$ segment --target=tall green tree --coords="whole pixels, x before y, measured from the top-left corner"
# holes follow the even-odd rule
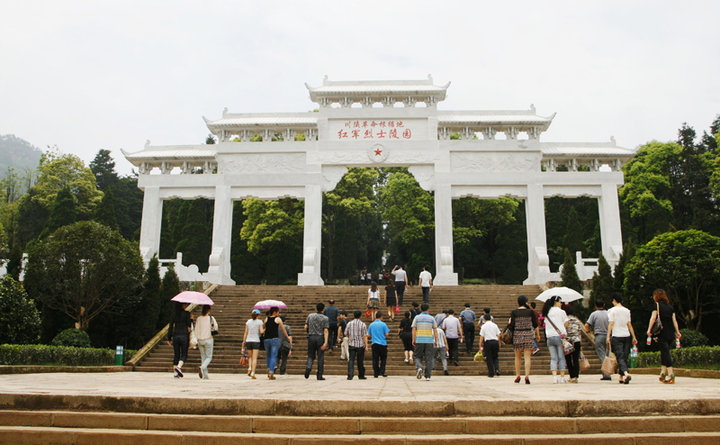
[[[41,235],[43,238],[63,226],[71,224],[77,221],[78,218],[75,198],[72,194],[70,188],[66,186],[58,192],[49,217]]]
[[[92,161],[90,162],[89,167],[95,177],[97,186],[103,192],[108,190],[111,185],[118,181],[119,177],[115,170],[115,163],[111,156],[111,151],[104,149],[100,149]]]
[[[579,278],[575,267],[575,263],[571,254],[569,250],[565,248],[564,255],[564,260],[562,269],[561,274],[562,286],[570,288],[582,293],[583,287],[582,283]]]
[[[37,184],[33,187],[37,193],[31,198],[47,209],[51,208],[58,192],[68,186],[77,201],[77,207],[79,218],[84,220],[91,218],[95,208],[102,198],[102,192],[97,189],[95,177],[92,171],[83,164],[82,160],[75,155],[67,154],[58,155],[50,153],[44,153],[38,168],[39,174]]]
[[[143,343],[150,339],[157,332],[158,324],[164,304],[161,293],[161,283],[158,258],[155,255],[150,261],[144,277],[141,300],[138,306],[139,312],[142,316],[137,318],[137,329],[140,338]]]
[[[373,239],[372,228],[381,225],[375,201],[374,190],[379,178],[378,169],[362,168],[350,168],[334,189],[324,194],[323,228],[324,238],[324,246],[323,253],[326,260],[327,280],[335,280],[336,265],[340,262],[340,273],[347,277],[355,274],[357,270],[370,265],[379,266],[382,250],[378,248],[382,243],[382,239]],[[376,254],[374,260],[368,257],[369,252]],[[364,249],[363,246],[372,246],[374,243],[375,249]],[[358,255],[348,255],[348,251],[356,251]]]
[[[253,254],[264,258],[263,275],[269,283],[293,282],[301,268],[304,203],[293,199],[282,199],[275,201],[262,201],[257,199],[249,198],[243,201],[243,210],[246,217],[240,232],[241,238],[246,242],[248,251]]]
[[[164,327],[168,323],[169,323],[172,312],[172,304],[171,299],[179,293],[180,293],[180,283],[179,278],[172,265],[171,264],[163,277],[160,292],[161,311],[157,320],[157,329]]]
[[[608,263],[602,254],[600,254],[598,260],[598,271],[593,275],[592,282],[592,289],[590,297],[590,307],[594,307],[596,301],[602,301],[608,304],[610,303],[612,296],[615,291],[614,281],[610,265]]]
[[[95,222],[82,221],[61,228],[44,239],[34,242],[28,250],[29,258],[25,279],[28,292],[33,298],[52,309],[60,311],[76,322],[80,330],[86,330],[93,318],[117,305],[123,300],[136,298],[138,289],[141,284],[144,270],[142,262],[136,246],[123,238],[118,232]]]
[[[115,230],[119,230],[119,225],[117,219],[115,207],[115,195],[111,186],[104,194],[100,203],[95,210],[94,220]]]
[[[648,303],[653,290],[657,288],[665,289],[672,303],[676,306],[680,319],[690,328],[702,330],[705,316],[708,312],[713,313],[720,302],[720,238],[698,230],[686,230],[660,234],[644,245],[638,248],[636,253],[629,262],[625,270],[625,291],[631,298],[631,304],[640,309]]]
[[[434,200],[432,195],[421,188],[413,176],[405,169],[397,169],[388,174],[386,184],[378,189],[379,208],[383,221],[387,223],[387,228],[386,232],[389,240],[389,264],[406,264],[411,274],[418,272],[426,265],[432,267],[434,247]]]

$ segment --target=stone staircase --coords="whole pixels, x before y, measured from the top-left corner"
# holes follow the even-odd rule
[[[220,327],[220,334],[215,337],[213,360],[209,368],[209,373],[242,373],[247,371],[239,367],[240,352],[245,323],[254,304],[258,301],[266,299],[279,299],[289,307],[281,312],[287,317],[286,323],[291,326],[294,339],[294,348],[288,362],[287,373],[298,375],[304,372],[307,353],[307,342],[303,327],[308,314],[315,311],[314,305],[320,301],[327,303],[328,299],[334,298],[339,309],[347,311],[351,320],[353,309],[364,309],[367,296],[367,286],[334,286],[312,287],[284,286],[220,286],[210,295],[215,303],[212,313],[216,318]],[[537,286],[504,285],[468,285],[470,286],[434,287],[430,296],[430,313],[434,315],[443,309],[453,309],[457,316],[467,301],[479,316],[483,307],[490,307],[497,323],[502,329],[509,318],[510,311],[516,307],[517,295],[525,294],[531,300],[541,292]],[[414,286],[406,291],[401,314],[397,314],[395,321],[386,320],[391,332],[389,339],[388,360],[386,371],[388,375],[414,375],[414,365],[404,363],[403,344],[397,334],[400,320],[412,301],[422,302],[420,287]],[[170,372],[173,354],[171,347],[162,340],[134,367],[139,371]],[[465,345],[461,343],[459,366],[449,365],[450,375],[485,375],[487,371],[484,362],[472,362],[474,352],[478,350],[479,335],[477,331],[473,355],[465,354]],[[347,363],[339,359],[339,349],[325,355],[325,375],[341,375],[347,373]],[[549,374],[549,353],[543,339],[541,351],[532,358],[532,374]],[[510,345],[500,350],[500,368],[503,375],[514,375],[514,353]],[[599,373],[600,363],[589,340],[583,338],[583,349],[592,366],[585,374]],[[184,370],[193,374],[197,372],[199,364],[199,351],[191,349]],[[258,374],[265,373],[265,353],[261,350],[258,361]],[[373,370],[369,352],[365,359],[366,369]]]
[[[227,400],[207,401],[169,399],[147,405],[140,399],[115,399],[102,410],[93,407],[101,403],[86,396],[50,399],[46,396],[33,398],[35,405],[53,407],[41,409],[17,409],[4,402],[0,411],[0,444],[47,444],[70,445],[93,444],[173,445],[278,444],[288,445],[313,444],[373,443],[407,445],[414,444],[446,444],[469,443],[530,445],[549,444],[558,445],[582,443],[600,444],[655,445],[683,443],[700,445],[720,443],[720,415],[715,411],[701,415],[699,405],[681,403],[669,410],[661,403],[652,406],[638,402],[608,403],[598,408],[576,401],[536,401],[531,403],[514,401],[420,402],[397,403],[370,400],[355,404],[340,400],[311,403],[304,401],[238,400],[233,404]],[[148,407],[162,402],[162,410],[155,412]],[[25,406],[31,400],[16,403]]]

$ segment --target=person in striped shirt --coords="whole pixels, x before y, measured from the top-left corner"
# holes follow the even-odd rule
[[[365,375],[364,358],[365,352],[368,347],[368,329],[364,322],[361,321],[362,311],[356,309],[353,314],[354,320],[348,323],[343,331],[344,336],[348,338],[349,354],[347,379],[352,380],[354,373],[354,363],[357,358],[358,376],[359,379],[366,379]]]
[[[412,324],[412,333],[413,345],[415,348],[415,363],[417,371],[416,375],[418,379],[422,379],[424,369],[425,379],[429,381],[431,377],[432,367],[435,356],[435,348],[437,345],[437,335],[436,330],[438,326],[434,318],[428,313],[429,307],[428,303],[421,304],[421,313],[414,318]]]

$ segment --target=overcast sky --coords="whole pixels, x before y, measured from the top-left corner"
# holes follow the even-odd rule
[[[685,121],[702,133],[720,111],[720,1],[416,1],[147,1],[65,1],[0,0],[0,134],[12,133],[41,148],[52,144],[89,162],[100,148],[111,149],[121,173],[129,173],[131,167],[119,150],[140,151],[148,138],[154,145],[202,143],[208,133],[201,116],[217,120],[226,106],[232,112],[289,112],[315,109],[303,83],[318,86],[326,73],[332,80],[377,79],[420,79],[432,74],[437,85],[452,82],[441,109],[526,109],[532,102],[541,116],[558,113],[542,141],[606,141],[614,135],[618,144],[631,149],[650,140],[675,140],[678,127]]]

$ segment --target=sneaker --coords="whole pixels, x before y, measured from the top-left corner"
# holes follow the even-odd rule
[[[418,368],[416,372],[416,375],[417,379],[421,379],[422,377],[423,372],[422,368]]]
[[[347,380],[351,380],[354,378],[349,376],[348,375]]]
[[[564,377],[560,377],[559,382],[562,383],[567,383],[567,379]]]
[[[268,379],[271,380],[276,380],[276,376],[275,378],[274,374],[268,374]]]
[[[532,355],[533,355],[537,354],[540,350],[540,348],[536,348],[532,351]]]
[[[176,366],[174,368],[175,372],[179,378],[185,377],[180,367]]]
[[[173,375],[174,378],[180,378],[180,376],[175,372]]]
[[[553,376],[553,384],[557,384],[558,382],[558,378],[557,376]]]
[[[426,381],[430,381],[431,380],[430,377],[426,377],[425,379]]]
[[[404,361],[405,363],[409,363],[409,359],[407,358],[405,358]]]

